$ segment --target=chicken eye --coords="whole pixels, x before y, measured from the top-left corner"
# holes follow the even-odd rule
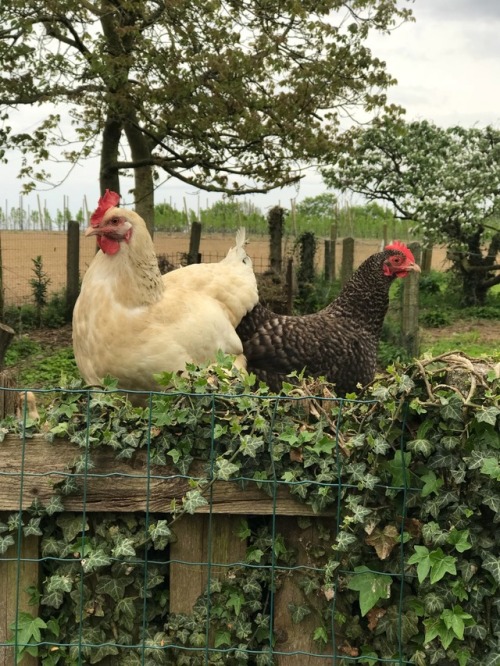
[[[394,256],[393,259],[393,263],[397,264],[401,263],[402,259],[402,258],[398,256]]]

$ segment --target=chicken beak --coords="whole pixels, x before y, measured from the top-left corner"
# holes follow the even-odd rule
[[[411,263],[407,266],[407,270],[412,271],[417,273],[421,273],[421,269],[419,265],[415,263]]]
[[[86,237],[94,235],[99,235],[100,231],[99,227],[96,227],[90,226],[85,230],[84,235]]]

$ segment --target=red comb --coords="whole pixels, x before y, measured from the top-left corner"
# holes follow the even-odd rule
[[[107,189],[104,195],[100,197],[98,202],[98,206],[92,215],[90,219],[90,224],[93,226],[97,226],[101,222],[104,215],[109,209],[115,207],[119,203],[120,199],[120,195],[114,192]]]
[[[390,244],[385,247],[386,250],[394,250],[402,252],[411,262],[414,262],[414,256],[410,249],[406,245],[406,244],[400,241],[396,240]]]

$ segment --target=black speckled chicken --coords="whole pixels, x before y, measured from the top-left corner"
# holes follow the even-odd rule
[[[273,313],[259,303],[243,318],[236,330],[242,341],[248,371],[254,373],[274,391],[279,392],[287,374],[304,370],[306,376],[322,376],[335,385],[337,394],[342,395],[355,391],[358,385],[366,385],[373,379],[376,369],[377,349],[385,316],[389,305],[389,289],[395,279],[405,277],[411,271],[421,272],[412,253],[403,242],[395,241],[379,253],[373,255],[364,261],[345,285],[337,298],[324,309],[314,314],[294,316]]]

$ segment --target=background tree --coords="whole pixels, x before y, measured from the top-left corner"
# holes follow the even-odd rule
[[[28,4],[24,0],[2,0],[0,7],[0,119],[0,144],[19,148],[24,154],[22,174],[29,188],[49,175],[40,167],[54,148],[65,147],[65,158],[74,163],[100,151],[100,187],[119,191],[119,174],[128,169],[134,169],[136,210],[152,225],[155,181],[162,174],[203,190],[236,194],[265,191],[299,181],[303,164],[322,160],[330,151],[342,117],[362,110],[371,114],[386,104],[385,90],[394,81],[385,70],[385,65],[364,45],[371,30],[387,31],[412,16],[404,0],[309,0],[298,3],[293,0],[249,0],[243,4],[227,0],[216,3],[198,0],[176,4],[159,0],[45,0]],[[26,105],[54,105],[67,104],[67,113],[54,113],[54,106],[48,107],[46,118],[33,133],[16,133],[9,127],[8,110]],[[74,125],[79,145],[67,144],[70,122]]]
[[[338,205],[338,199],[335,193],[328,192],[323,193],[312,197],[307,197],[297,205],[297,211],[299,214],[311,217],[333,219]]]
[[[395,217],[413,221],[422,232],[426,242],[444,242],[450,249],[449,256],[463,283],[463,299],[465,304],[483,304],[489,289],[500,282],[500,266],[496,263],[500,248],[499,214],[500,196],[500,131],[491,127],[467,129],[457,126],[444,129],[426,121],[406,123],[400,118],[388,116],[375,120],[368,128],[354,128],[343,136],[332,165],[323,170],[323,176],[328,186],[360,194],[370,201],[378,200],[392,203]]]

